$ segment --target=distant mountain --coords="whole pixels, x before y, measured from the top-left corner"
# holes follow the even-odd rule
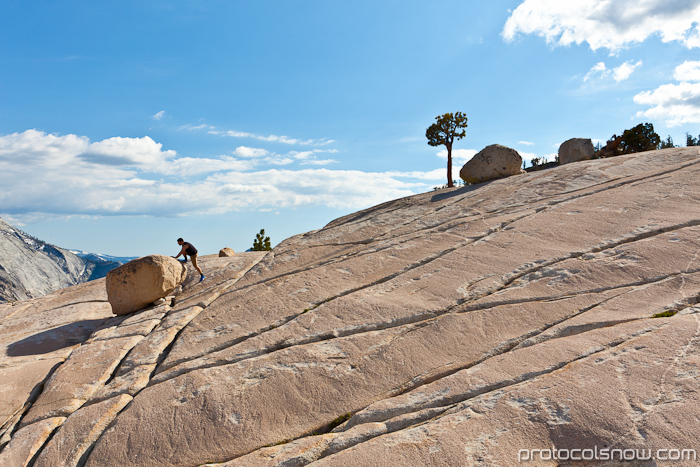
[[[114,262],[125,263],[137,258],[139,257],[110,256],[112,255],[99,254],[78,250],[68,250],[72,253],[84,259],[89,260],[93,262]]]
[[[81,252],[74,252],[49,244],[30,235],[0,219],[0,301],[15,301],[39,297],[59,289],[105,276],[108,271],[133,258],[124,258]]]
[[[95,268],[88,280],[95,280],[106,276],[107,272],[125,263],[137,258],[138,257],[119,257],[101,254],[97,254],[83,251],[74,250],[70,250],[72,253],[86,261],[94,264]]]

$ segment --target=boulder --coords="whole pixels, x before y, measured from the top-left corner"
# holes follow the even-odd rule
[[[160,298],[164,298],[186,279],[186,266],[174,258],[160,255],[150,255],[127,263],[109,272],[106,279],[106,284],[108,300],[115,315],[123,315],[135,312],[148,306]]]
[[[524,172],[521,167],[523,162],[521,157],[516,150],[498,144],[494,144],[487,147],[478,153],[461,168],[460,173],[460,177],[466,182],[472,184],[519,174]]]
[[[227,247],[222,249],[221,249],[219,253],[219,257],[230,257],[235,256],[235,253],[233,249]]]
[[[564,164],[592,159],[595,152],[591,139],[579,138],[574,138],[564,142],[560,145],[558,153],[559,157],[559,163]]]

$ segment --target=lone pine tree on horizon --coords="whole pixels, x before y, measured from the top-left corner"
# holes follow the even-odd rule
[[[447,150],[447,187],[454,187],[454,182],[452,176],[452,150],[453,142],[460,139],[466,135],[467,119],[466,115],[460,112],[454,113],[446,113],[440,116],[436,117],[436,123],[433,123],[426,131],[426,135],[429,145],[434,146],[446,145]]]
[[[261,231],[257,234],[255,239],[253,243],[252,251],[267,251],[271,250],[271,246],[270,237],[265,235],[265,230],[261,228]]]

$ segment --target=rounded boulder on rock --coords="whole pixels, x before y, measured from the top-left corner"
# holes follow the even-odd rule
[[[166,297],[180,284],[185,280],[187,274],[185,265],[176,259],[167,256],[157,255],[149,255],[129,262],[109,272],[106,277],[106,287],[109,302],[115,315],[125,315],[145,308],[160,298]]]
[[[465,164],[460,171],[460,177],[466,182],[471,184],[478,183],[524,173],[521,167],[523,162],[521,157],[516,150],[498,144],[494,144],[486,147]]]
[[[219,251],[219,257],[231,257],[235,256],[235,251],[232,249],[228,247],[224,248]]]
[[[569,140],[568,140],[561,144],[558,151],[559,161],[560,164],[564,164],[592,159],[595,152],[591,139],[579,138],[574,138]]]

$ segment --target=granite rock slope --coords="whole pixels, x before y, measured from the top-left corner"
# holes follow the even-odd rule
[[[104,278],[64,289],[37,299],[0,306],[0,465],[39,465],[48,456],[52,465],[79,465],[81,456],[112,419],[148,381],[158,359],[180,331],[194,316],[239,279],[251,267],[261,259],[262,254],[250,253],[222,259],[212,256],[202,256],[201,263],[208,275],[208,281],[200,284],[193,280],[185,280],[182,288],[158,305],[153,305],[133,314],[115,317],[108,301]],[[58,427],[65,437],[73,429],[82,434],[73,433],[68,441],[61,437],[59,453],[53,445],[43,446]],[[82,407],[87,403],[94,404],[95,408]]]
[[[14,381],[0,433],[5,442],[0,459],[21,465],[152,466],[431,465],[516,466],[523,449],[695,449],[700,426],[700,304],[700,150],[679,148],[601,160],[586,161],[462,188],[444,190],[397,200],[338,219],[322,229],[288,239],[269,253],[240,253],[233,257],[202,257],[207,280],[198,284],[190,273],[181,293],[164,304],[123,317],[95,319],[97,324],[74,333],[74,345],[38,355],[15,350],[51,330],[0,329],[7,355],[0,365],[4,381]],[[77,306],[93,289],[66,288],[76,301],[51,308],[43,299],[0,309],[10,322]],[[697,461],[654,460],[624,464],[603,461],[587,465],[697,465]],[[584,465],[537,459],[529,465]]]

